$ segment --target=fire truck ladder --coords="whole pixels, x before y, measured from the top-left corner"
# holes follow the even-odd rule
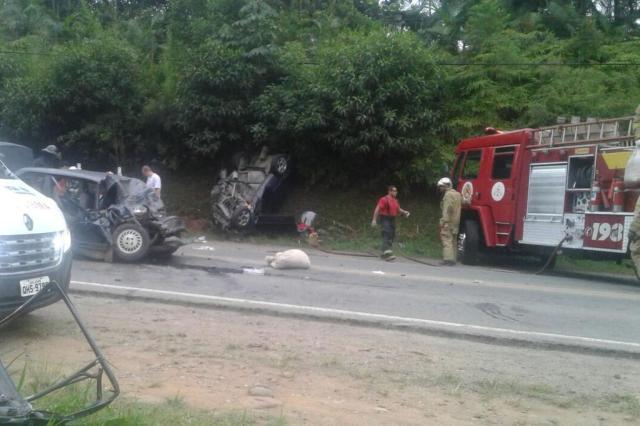
[[[565,124],[563,117],[558,118],[559,124],[552,126],[539,128],[534,131],[534,141],[530,148],[547,147],[554,147],[568,145],[575,145],[587,143],[604,144],[611,146],[632,146],[634,139],[634,116],[628,116],[619,118],[600,120],[593,118],[587,118],[586,122],[581,122],[579,117],[572,117],[571,122]]]

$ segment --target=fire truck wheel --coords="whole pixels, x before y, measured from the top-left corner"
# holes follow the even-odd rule
[[[460,260],[463,264],[470,265],[476,264],[478,262],[478,258],[480,246],[480,232],[478,223],[473,220],[465,220],[461,231],[458,237],[458,255]]]

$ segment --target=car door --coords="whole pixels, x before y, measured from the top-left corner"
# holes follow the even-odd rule
[[[496,239],[496,245],[501,246],[505,246],[509,244],[513,236],[515,217],[516,203],[515,190],[516,180],[514,165],[518,158],[520,146],[515,145],[511,146],[502,146],[492,148],[491,173],[487,190],[489,194],[487,202],[491,209],[495,227]]]
[[[515,177],[513,172],[514,168],[513,166],[518,153],[519,145],[493,148],[493,154],[491,172],[490,186],[489,190],[490,194],[488,201],[490,203],[495,220],[500,223],[513,224],[515,213],[515,206],[514,181]]]
[[[43,185],[43,193],[53,199],[58,204],[64,215],[72,237],[72,245],[74,252],[90,255],[90,252],[104,249],[107,242],[100,228],[95,219],[95,197],[93,203],[84,201],[83,192],[92,182],[81,178],[58,175],[46,175]]]
[[[79,249],[83,251],[103,251],[110,245],[105,234],[110,232],[108,224],[102,220],[97,208],[98,204],[98,185],[91,180],[78,178],[69,179],[70,193],[69,200],[74,211],[72,231],[72,237],[74,234]]]

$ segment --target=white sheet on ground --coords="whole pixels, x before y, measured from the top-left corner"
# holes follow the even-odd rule
[[[297,249],[291,249],[283,252],[279,252],[272,256],[268,256],[264,259],[268,265],[275,269],[306,269],[310,268],[310,260],[308,256],[304,251]]]

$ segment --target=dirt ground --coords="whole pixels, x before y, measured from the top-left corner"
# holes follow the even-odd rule
[[[460,425],[472,424],[557,425],[640,424],[640,361],[492,345],[395,331],[218,310],[83,296],[73,296],[79,309],[114,367],[125,398],[155,403],[178,397],[193,407],[215,410],[239,409],[251,412],[259,420],[262,416],[283,416],[288,424],[341,425],[433,424]],[[18,357],[12,369],[20,372],[20,364],[41,365],[56,371],[78,366],[91,355],[63,305],[58,304],[31,314],[0,334],[0,357],[5,361]]]

